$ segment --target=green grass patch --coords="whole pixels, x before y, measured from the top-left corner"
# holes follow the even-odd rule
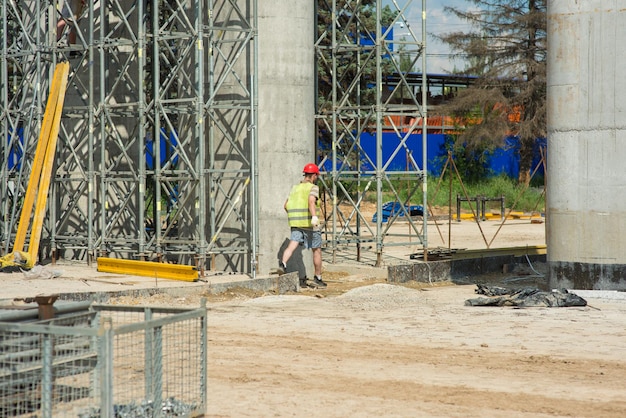
[[[505,208],[525,212],[545,212],[545,195],[539,181],[534,181],[530,187],[520,184],[516,181],[506,176],[502,175],[471,183],[462,183],[457,179],[450,180],[446,178],[441,180],[435,177],[428,177],[428,200],[431,207],[437,206],[442,207],[450,206],[456,211],[457,195],[464,199],[472,199],[478,196],[483,196],[487,198],[499,198],[504,195]],[[401,201],[405,202],[408,195],[412,193],[409,204],[422,204],[422,199],[421,185],[419,190],[415,190],[416,183],[403,180],[392,180],[391,182]],[[383,188],[383,201],[392,201],[396,199],[388,186]],[[500,211],[500,202],[486,202],[486,209]],[[375,193],[369,193],[366,200],[375,202]],[[469,209],[468,202],[463,202],[461,206],[465,211]]]

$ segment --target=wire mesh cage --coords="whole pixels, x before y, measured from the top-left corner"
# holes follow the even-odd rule
[[[0,323],[0,417],[154,417],[202,417],[206,408],[206,373],[207,351],[206,309],[204,301],[199,309],[189,309],[104,305],[92,305],[88,311],[36,323]]]

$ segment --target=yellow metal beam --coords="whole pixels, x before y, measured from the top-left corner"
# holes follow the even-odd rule
[[[97,271],[119,274],[133,275],[164,279],[178,280],[194,282],[198,280],[198,272],[196,268],[192,266],[144,261],[119,259],[103,257],[97,258]]]

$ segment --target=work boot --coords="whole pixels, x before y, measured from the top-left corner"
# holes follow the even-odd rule
[[[286,273],[287,272],[287,268],[286,263],[285,264],[282,260],[278,260],[278,273],[281,274],[281,275]]]
[[[310,287],[317,288],[325,288],[328,286],[327,285],[321,278],[321,276],[315,276],[313,280],[309,280],[307,283]]]

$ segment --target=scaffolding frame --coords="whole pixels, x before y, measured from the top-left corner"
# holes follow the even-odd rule
[[[71,66],[52,183],[40,251],[41,258],[86,260],[90,265],[99,256],[163,261],[196,265],[202,272],[207,268],[256,274],[259,240],[257,177],[257,0],[242,2],[235,0],[103,0],[80,7],[80,1],[67,0],[67,11],[54,0],[0,0],[0,132],[6,140],[0,141],[0,211],[0,242],[5,253],[10,251],[31,167],[30,157],[34,152],[53,68],[58,61],[68,60]],[[333,16],[333,24],[316,34],[315,51],[319,66],[332,74],[330,95],[316,105],[316,125],[331,135],[331,150],[318,149],[323,186],[331,201],[325,238],[334,255],[345,245],[355,245],[359,254],[362,244],[375,242],[378,266],[385,246],[415,244],[413,236],[427,248],[426,157],[426,76],[422,78],[421,102],[405,76],[420,62],[426,75],[425,0],[422,0],[422,37],[411,28],[408,12],[418,0],[393,0],[390,6],[395,15],[389,26],[383,26],[382,0],[375,0],[375,30],[366,30],[359,0],[316,2],[316,12]],[[410,162],[405,171],[389,171],[389,158],[382,158],[382,127],[391,126],[399,141],[391,156],[405,151]],[[383,223],[383,195],[405,203],[420,196],[425,213],[420,223],[404,209]],[[420,163],[411,156],[406,143],[412,133],[422,131],[424,159]],[[360,141],[364,131],[376,131],[376,159],[368,159]],[[366,220],[360,209],[366,195],[375,193],[377,221]],[[392,66],[399,77],[392,91],[383,91],[383,68]],[[408,221],[409,233],[396,237],[391,229],[400,214]],[[385,40],[397,23],[406,27],[405,37],[390,43]],[[361,99],[369,82],[377,87],[374,102]],[[408,184],[407,198],[400,199],[397,181]],[[393,102],[404,91],[410,92],[402,103]],[[340,63],[356,69],[353,79]],[[364,36],[350,37],[350,30],[355,29]],[[76,40],[68,42],[70,30],[75,30]],[[375,79],[368,79],[373,64]]]
[[[325,76],[330,87],[325,97],[321,94],[316,105],[316,119],[320,143],[318,147],[323,186],[328,196],[330,210],[326,215],[326,237],[334,262],[339,251],[354,245],[357,253],[356,261],[361,261],[361,249],[364,244],[376,244],[376,267],[381,265],[385,246],[414,245],[411,238],[416,237],[423,248],[427,250],[427,100],[426,57],[426,0],[421,1],[421,34],[412,29],[408,13],[418,1],[406,0],[395,0],[388,6],[393,16],[386,23],[381,0],[375,0],[375,29],[368,18],[373,9],[365,10],[361,0],[318,1],[318,15],[329,16],[330,23],[323,27],[318,26],[316,37],[316,56],[322,82]],[[414,159],[407,144],[411,133],[422,133],[422,162]],[[421,100],[407,80],[407,76],[420,61],[422,66]],[[366,219],[360,208],[368,195],[374,193],[376,201],[376,220]],[[400,210],[388,217],[383,224],[383,196],[389,196],[393,203],[399,203]],[[395,146],[387,146],[388,154],[383,156],[383,130],[387,125],[398,140]],[[364,133],[375,132],[376,157],[369,156],[364,147]],[[391,170],[391,161],[399,152],[405,152],[408,163],[405,170]],[[416,197],[422,203],[423,215],[420,221],[411,217],[410,202]],[[408,222],[408,233],[397,233],[391,228],[400,216]],[[391,91],[383,91],[384,78],[391,71],[398,77]],[[398,40],[390,37],[396,24],[406,28],[404,36]],[[399,182],[407,182],[407,194],[402,199],[398,188]],[[371,85],[375,88],[374,99],[367,95]],[[326,135],[326,147],[322,144]]]
[[[165,261],[196,265],[201,270],[218,268],[255,274],[258,245],[258,217],[256,213],[256,101],[257,1],[207,0],[103,0],[94,3],[69,0],[63,5],[51,0],[0,0],[0,131],[5,139],[0,146],[1,209],[0,238],[3,252],[10,252],[21,203],[31,168],[29,157],[34,153],[52,72],[56,62],[68,60],[71,67],[50,194],[40,257],[79,259],[91,263],[99,256]]]

